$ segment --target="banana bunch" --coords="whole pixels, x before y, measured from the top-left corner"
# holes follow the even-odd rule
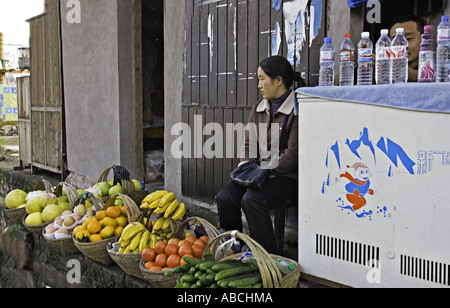
[[[180,203],[175,197],[175,194],[166,190],[158,190],[146,196],[141,203],[140,208],[143,209],[148,209],[152,210],[156,214],[163,214],[164,219],[170,217],[171,215],[171,219],[175,221],[180,219],[184,217],[186,213],[186,207],[184,203]]]
[[[127,225],[124,229],[118,243],[120,246],[119,253],[141,253],[146,247],[154,248],[158,239],[156,235],[147,230],[143,224],[138,222],[134,222]]]

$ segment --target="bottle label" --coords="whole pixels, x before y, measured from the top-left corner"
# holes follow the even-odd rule
[[[372,48],[359,48],[358,51],[358,61],[361,62],[372,62],[373,58]]]
[[[352,50],[342,50],[340,53],[340,61],[354,61],[354,51]]]
[[[391,55],[391,48],[389,47],[379,47],[377,48],[376,49],[376,59],[379,60],[386,60],[390,59]]]
[[[391,56],[397,59],[408,58],[408,51],[406,46],[392,46],[391,50],[392,50]]]
[[[435,52],[433,51],[420,51],[419,56],[419,64],[418,77],[419,81],[425,82],[429,81],[430,82],[435,81],[436,69]]]
[[[321,51],[320,54],[320,62],[334,62],[335,60],[335,56],[333,51]]]
[[[446,40],[444,39],[450,40],[450,29],[438,29],[438,40]]]

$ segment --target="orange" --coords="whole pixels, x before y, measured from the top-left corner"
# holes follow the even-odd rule
[[[86,230],[86,227],[82,226],[84,225],[81,225],[77,226],[75,229],[74,227],[73,234],[74,235],[76,236],[77,233],[81,231]]]
[[[194,258],[201,258],[203,254],[204,249],[205,248],[198,245],[194,245],[190,247],[192,248],[190,249],[192,249],[194,253],[193,254]]]
[[[178,243],[178,247],[185,246],[191,246],[192,244],[191,242],[185,239],[186,240],[182,240]]]
[[[177,254],[178,252],[179,247],[177,245],[173,244],[168,244],[165,248],[165,254],[168,256],[170,256],[174,254]]]
[[[99,221],[105,218],[107,215],[106,211],[102,210],[100,212],[99,210],[96,214],[96,216],[95,216],[98,221]]]
[[[90,217],[88,218],[84,221],[83,225],[87,228],[88,225],[93,222],[98,222],[97,218],[95,217]]]
[[[166,266],[166,263],[168,258],[166,254],[165,253],[161,253],[157,255],[155,261],[154,261],[156,266],[160,266],[161,268]]]
[[[193,255],[189,254],[187,254],[183,256],[180,261],[180,265],[183,265],[187,263],[184,259],[184,257],[187,257],[194,258]]]
[[[191,246],[181,246],[178,251],[178,255],[182,257],[183,256],[188,255],[186,254],[194,255],[194,251]]]
[[[191,235],[190,235],[186,237],[186,240],[191,243],[192,246],[194,243],[197,239],[195,236]]]
[[[121,235],[123,231],[124,228],[121,226],[119,226],[115,228],[114,235],[117,236]]]
[[[167,259],[166,263],[168,267],[174,268],[179,266],[180,264],[181,258],[180,256],[176,254],[171,254]]]
[[[114,237],[115,233],[115,228],[111,226],[107,226],[101,230],[100,234],[103,239],[105,239],[109,238]]]
[[[123,205],[120,206],[121,214],[126,217],[127,215],[126,207]]]
[[[195,241],[193,245],[198,245],[204,248],[207,246],[207,242],[206,244],[203,240],[199,239]]]
[[[84,242],[83,241],[88,239],[91,235],[87,230],[84,230],[80,231],[75,234],[75,238],[80,242]]]
[[[146,248],[142,251],[141,256],[143,260],[148,262],[149,261],[155,261],[156,255],[155,249],[153,248]]]
[[[121,214],[121,210],[119,206],[111,206],[107,208],[106,212],[107,216],[111,217],[112,218],[116,218],[120,216]]]
[[[198,239],[202,240],[207,244],[211,243],[210,242],[210,240],[209,236],[205,235],[203,236],[202,236]]]
[[[92,234],[95,234],[101,231],[102,227],[102,226],[99,222],[95,220],[88,224],[86,229]]]
[[[181,241],[177,238],[171,238],[170,240],[169,238],[168,244],[174,244],[178,246],[178,243]]]
[[[92,234],[89,238],[90,242],[95,242],[103,240],[102,236],[99,234]]]
[[[116,221],[119,226],[124,227],[128,224],[128,222],[127,218],[123,216],[118,216],[120,217],[115,218]]]
[[[167,243],[163,241],[158,241],[155,246],[155,250],[157,254],[160,254],[165,252],[165,249],[167,245]]]
[[[162,271],[162,267],[158,266],[152,266],[150,269],[150,271]]]
[[[118,222],[114,218],[107,216],[109,217],[106,217],[102,220],[100,222],[103,227],[110,226],[114,227],[114,228],[118,226]]]
[[[155,261],[147,261],[144,265],[145,268],[150,270],[154,265],[155,267],[154,262]]]

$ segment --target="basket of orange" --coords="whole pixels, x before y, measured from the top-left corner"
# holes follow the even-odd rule
[[[172,288],[176,285],[178,276],[176,275],[169,277],[164,275],[164,270],[173,269],[185,263],[183,259],[184,256],[198,259],[202,257],[204,251],[210,241],[209,236],[205,235],[198,238],[185,231],[183,234],[183,239],[175,238],[168,239],[168,242],[162,241],[158,241],[154,248],[147,248],[142,251],[142,259],[140,263],[140,268],[143,278],[148,282],[158,288]]]
[[[114,262],[107,250],[107,246],[118,239],[129,222],[137,218],[139,213],[139,209],[135,203],[127,196],[122,194],[118,194],[110,197],[101,210],[96,212],[96,216],[87,218],[82,225],[74,229],[72,239],[75,245],[83,255],[93,260],[103,264],[108,265]],[[124,205],[115,205],[115,200],[120,197]],[[92,202],[97,202],[95,197],[91,196]]]

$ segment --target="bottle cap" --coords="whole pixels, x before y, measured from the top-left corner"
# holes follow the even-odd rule
[[[388,35],[389,32],[388,29],[382,29],[381,31],[381,35]]]
[[[432,25],[428,25],[424,26],[424,28],[425,32],[426,30],[430,30],[433,31],[434,30],[434,26]]]
[[[296,269],[296,264],[292,263],[290,263],[288,267],[289,270],[292,271]]]
[[[331,43],[332,41],[331,37],[325,37],[324,40],[325,43]]]
[[[344,36],[344,38],[351,38],[351,34],[349,33],[345,33]]]
[[[441,19],[442,19],[442,21],[448,22],[449,20],[449,16],[447,15],[443,15]]]
[[[363,38],[366,38],[370,36],[370,33],[368,32],[362,32],[361,35]]]
[[[402,33],[404,33],[404,28],[397,28],[396,31],[397,34]]]

